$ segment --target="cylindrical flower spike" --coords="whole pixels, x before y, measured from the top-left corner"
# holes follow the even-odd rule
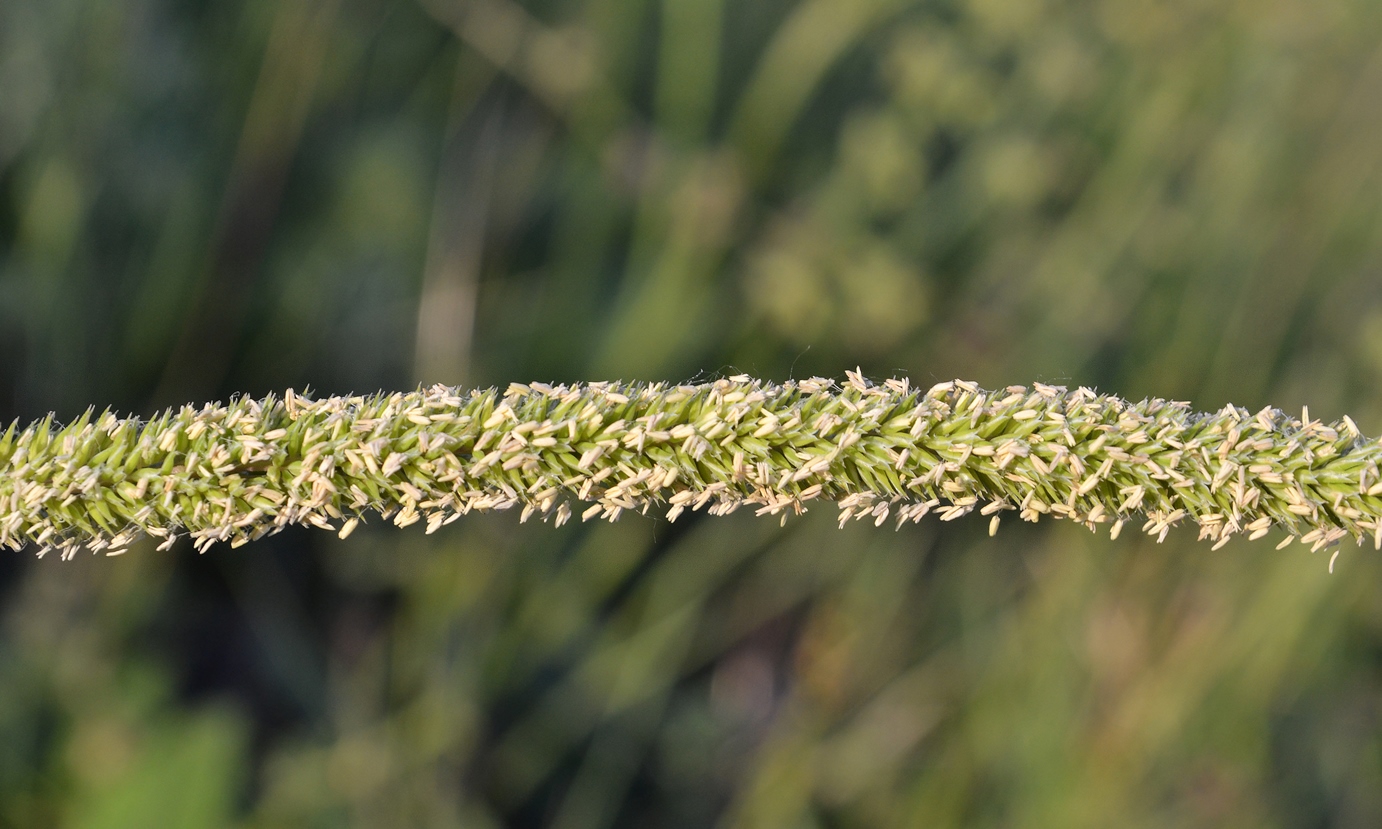
[[[335,529],[344,537],[373,512],[404,526],[425,519],[428,533],[468,512],[520,507],[523,515],[568,520],[572,501],[589,502],[581,516],[614,519],[627,510],[665,509],[672,521],[687,508],[723,515],[748,504],[760,514],[802,513],[812,501],[835,501],[841,519],[917,521],[933,510],[946,522],[979,508],[996,531],[1000,512],[1013,509],[1028,522],[1047,514],[1118,532],[1131,514],[1145,516],[1143,530],[1163,540],[1172,525],[1189,518],[1217,548],[1239,532],[1257,539],[1276,526],[1318,549],[1350,536],[1382,546],[1382,444],[1363,439],[1350,418],[1331,426],[1268,409],[1254,414],[1231,406],[1211,415],[1193,412],[1186,403],[1155,399],[1134,403],[1088,390],[1041,385],[986,391],[964,380],[943,383],[921,393],[899,378],[876,385],[853,372],[842,386],[821,378],[776,384],[739,376],[696,385],[600,383],[466,391],[440,386],[414,392],[311,400],[294,394],[170,411],[150,421],[88,414],[63,428],[47,420],[0,435],[0,546],[60,549],[66,558],[83,546],[115,555],[144,533],[171,542],[186,533],[202,551],[218,540],[237,546],[295,523]]]

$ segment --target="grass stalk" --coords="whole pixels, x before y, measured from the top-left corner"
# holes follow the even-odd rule
[[[742,507],[785,519],[821,501],[837,505],[841,526],[850,519],[901,524],[935,512],[945,522],[979,510],[994,532],[1004,511],[1027,521],[1062,517],[1117,536],[1128,520],[1141,517],[1143,530],[1163,541],[1172,526],[1188,520],[1217,548],[1239,533],[1256,540],[1276,527],[1319,550],[1350,536],[1382,546],[1382,443],[1365,439],[1349,417],[1331,425],[1268,408],[1254,414],[1231,405],[1215,413],[1196,413],[1186,403],[1155,399],[1133,402],[1091,391],[1039,384],[988,391],[958,379],[921,391],[902,378],[876,384],[851,371],[843,384],[820,378],[775,384],[741,375],[700,384],[593,383],[572,385],[514,384],[506,389],[462,390],[441,385],[412,392],[312,399],[292,393],[170,410],[149,421],[91,412],[62,427],[48,418],[21,429],[16,422],[0,438],[0,546],[73,555],[82,547],[115,556],[144,534],[162,539],[161,549],[187,534],[200,552],[219,541],[238,546],[296,523],[348,534],[371,514],[404,526],[423,521],[430,533],[470,512],[510,509],[563,524],[577,511],[582,519],[616,519],[626,511],[664,510],[670,521],[689,509],[724,515]]]

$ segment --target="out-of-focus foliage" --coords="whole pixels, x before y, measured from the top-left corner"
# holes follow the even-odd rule
[[[1382,433],[1382,238],[1382,6],[1367,0],[1236,2],[800,0],[796,1],[239,0],[235,2],[8,0],[0,4],[0,418],[75,417],[91,403],[146,414],[166,404],[297,387],[328,393],[509,380],[682,379],[701,371],[769,376],[906,372],[922,384],[961,375],[991,387],[1039,379],[1190,400],[1197,408],[1299,406]],[[743,515],[667,525],[649,519],[551,529],[499,517],[461,521],[432,536],[364,527],[348,539],[288,533],[234,551],[138,550],[118,560],[5,560],[0,645],[0,825],[319,826],[1376,826],[1382,819],[1382,629],[1374,555],[1352,555],[1334,576],[1304,549],[1235,542],[1214,553],[1182,531],[1162,545],[1051,525],[984,536],[982,520],[876,531],[816,511],[784,528]]]

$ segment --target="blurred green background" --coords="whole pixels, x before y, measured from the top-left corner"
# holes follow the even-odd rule
[[[1369,435],[1382,426],[1382,4],[1366,0],[153,0],[0,1],[0,420],[77,416],[90,403],[147,415],[168,404],[307,387],[320,394],[532,380],[838,376],[859,364],[874,377],[1083,384],[1122,394],[1353,416]],[[235,551],[141,548],[121,559],[0,557],[0,826],[157,827],[1374,827],[1382,825],[1382,630],[1378,554],[1346,545],[1334,575],[1303,548],[1237,541],[1214,553],[1184,528],[1159,547],[1133,533],[1113,542],[1059,522],[986,533],[986,521],[838,530],[825,506],[785,526],[751,517],[520,527],[515,514],[467,518],[434,535],[369,525],[344,542],[322,531],[287,532]]]

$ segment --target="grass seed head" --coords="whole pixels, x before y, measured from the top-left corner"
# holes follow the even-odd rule
[[[414,392],[314,399],[297,393],[168,411],[149,421],[90,411],[64,427],[47,418],[21,429],[14,422],[0,436],[0,546],[72,553],[81,546],[116,556],[141,534],[162,538],[161,548],[188,534],[202,551],[219,540],[237,546],[294,524],[334,528],[345,538],[370,511],[406,526],[425,519],[429,533],[469,512],[520,508],[524,516],[567,522],[578,500],[583,521],[657,507],[673,520],[688,507],[722,516],[746,505],[765,515],[800,514],[811,500],[836,502],[842,525],[850,518],[917,520],[934,509],[947,522],[979,509],[996,532],[1000,509],[1013,508],[1028,522],[1047,515],[1095,526],[1109,521],[1115,539],[1129,517],[1146,515],[1145,531],[1161,540],[1180,521],[1196,522],[1217,549],[1241,531],[1256,540],[1277,527],[1319,549],[1348,536],[1382,541],[1382,443],[1365,440],[1350,417],[1332,425],[1266,408],[1255,415],[1231,406],[1210,414],[1195,413],[1184,403],[1154,399],[1134,403],[1090,390],[1041,385],[987,391],[968,381],[949,381],[918,392],[905,377],[876,384],[852,370],[842,385],[822,377],[776,385],[741,375],[702,384],[511,384],[503,392],[435,386]]]

